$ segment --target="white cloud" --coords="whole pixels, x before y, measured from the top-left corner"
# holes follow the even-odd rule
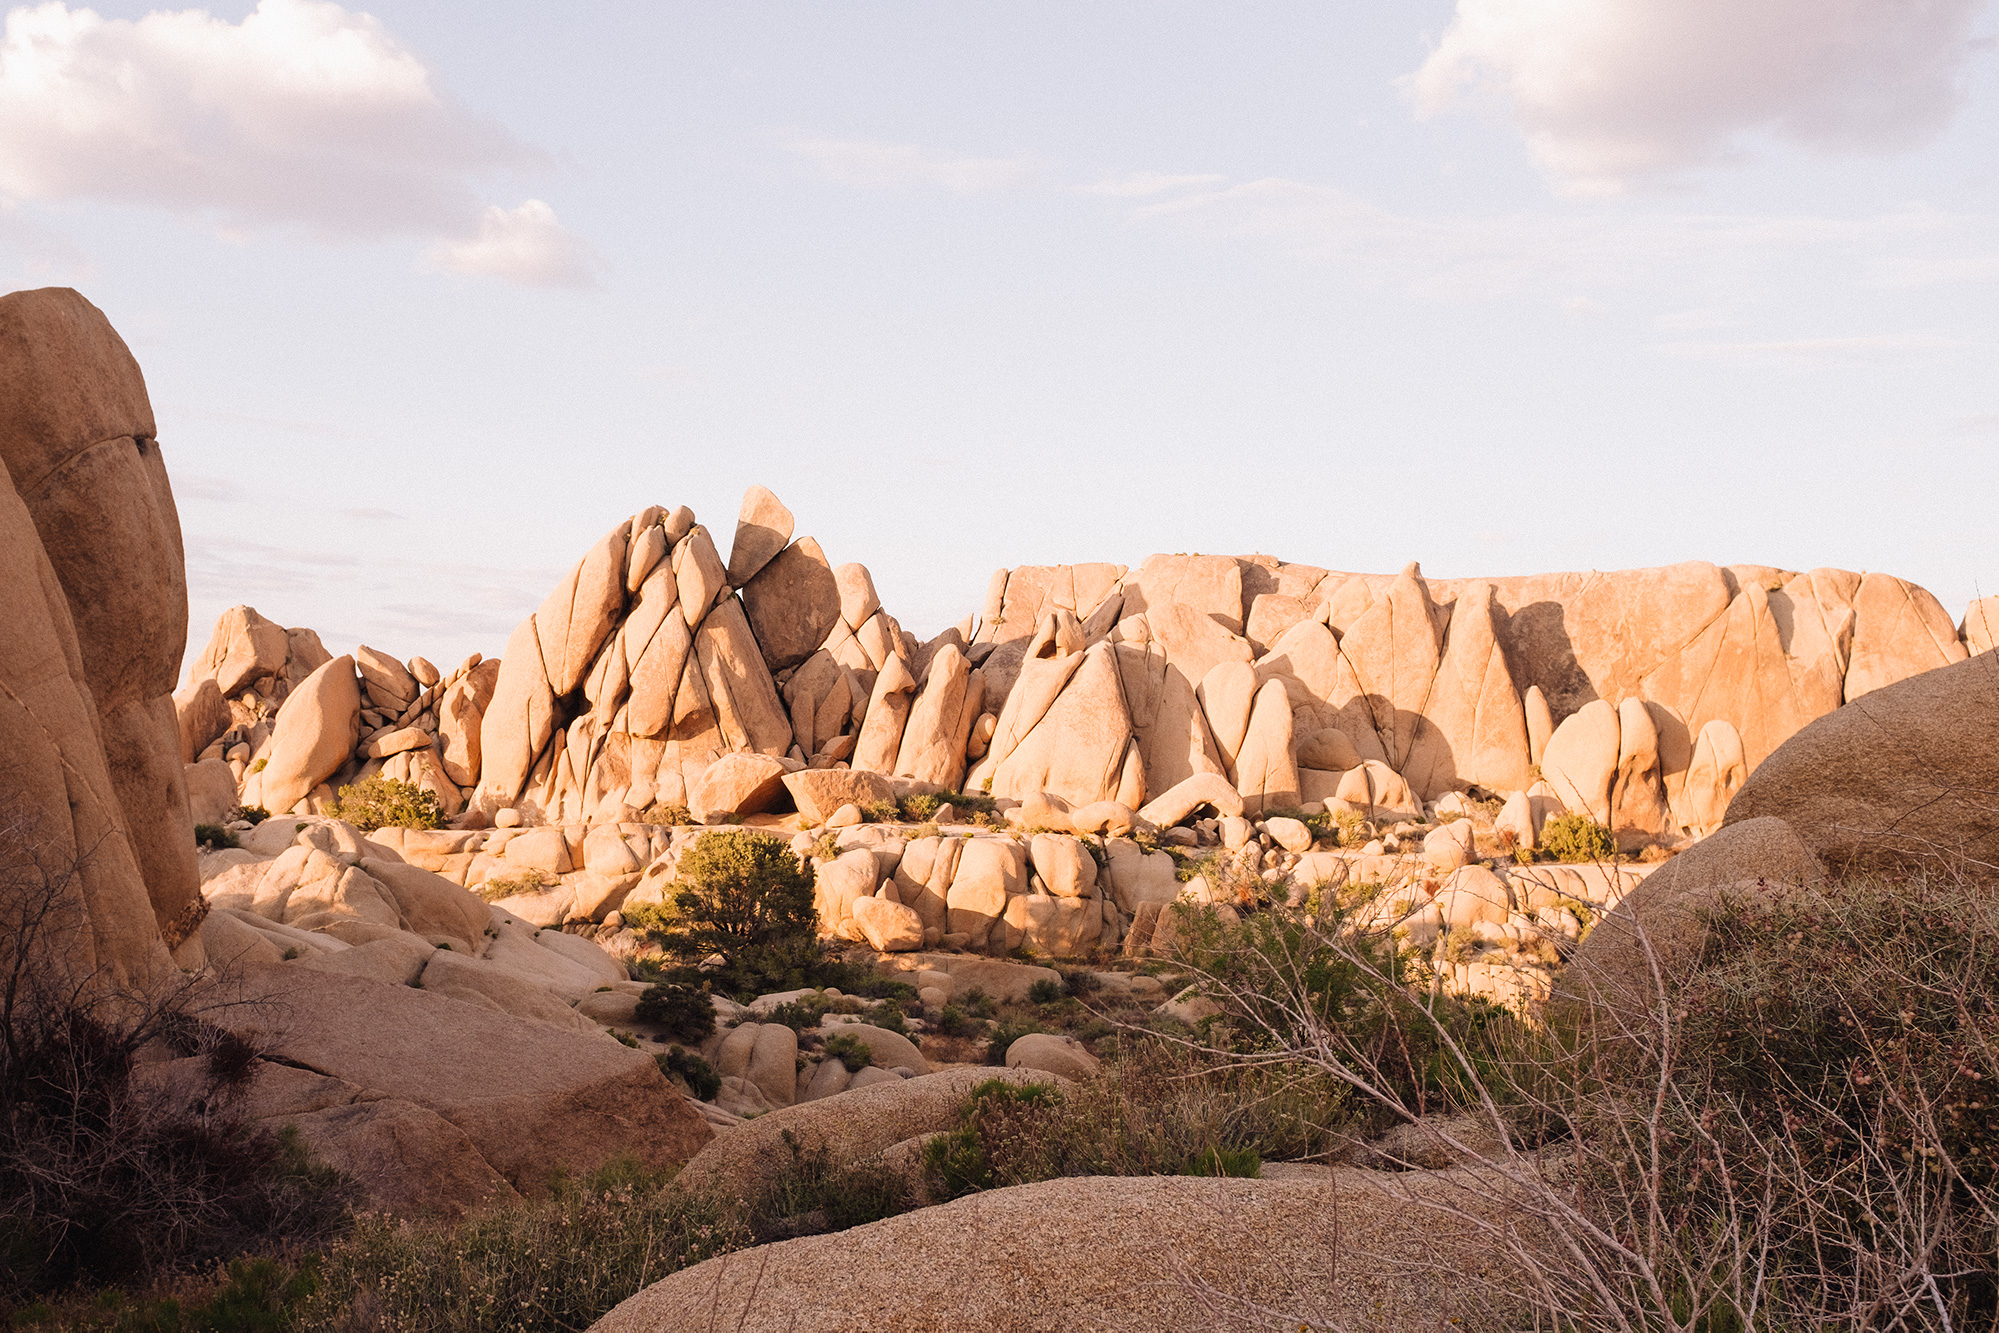
[[[458,237],[478,230],[478,245],[492,219],[472,182],[491,171],[546,165],[548,157],[448,96],[422,61],[372,16],[318,0],[263,0],[237,24],[200,9],[152,12],[136,20],[111,19],[58,1],[9,11],[0,43],[0,196],[37,201],[86,201],[148,205],[200,219],[228,236],[287,223],[325,238]]]
[[[490,206],[485,212],[476,234],[467,239],[439,244],[425,254],[427,265],[460,275],[497,277],[523,284],[553,286],[591,286],[600,263],[589,246],[565,230],[548,204],[533,198],[512,211]]]
[[[984,193],[1015,188],[1031,183],[1041,172],[1040,162],[1030,157],[977,157],[942,154],[913,145],[856,140],[814,139],[791,143],[791,150],[810,161],[822,176],[843,185],[869,188],[919,186],[942,188],[958,194]]]
[[[1767,132],[1817,149],[1888,151],[1918,143],[1945,124],[1958,104],[1957,76],[1971,48],[1970,26],[1985,0],[1458,0],[1455,17],[1437,47],[1407,83],[1422,114],[1434,114],[1473,94],[1495,95],[1509,103],[1538,163],[1567,192],[1589,196],[1621,193],[1638,180],[1726,158],[1746,133]]]
[[[1223,182],[1227,178],[1217,175],[1177,175],[1155,172],[1135,172],[1121,176],[1104,179],[1082,188],[1084,193],[1121,198],[1149,197],[1174,190],[1213,185]]]

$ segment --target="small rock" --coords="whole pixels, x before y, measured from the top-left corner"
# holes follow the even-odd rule
[[[860,809],[854,803],[846,803],[836,809],[826,822],[826,828],[844,828],[860,825],[863,821],[864,817]]]

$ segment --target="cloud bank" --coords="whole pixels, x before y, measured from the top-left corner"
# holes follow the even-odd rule
[[[1889,151],[1917,144],[1943,127],[1958,105],[1957,78],[1970,52],[1971,25],[1984,0],[1458,0],[1455,16],[1437,47],[1407,84],[1421,113],[1431,115],[1483,95],[1508,103],[1539,165],[1566,194],[1617,195],[1642,180],[1727,158],[1747,134],[1766,133],[1822,151]]]
[[[539,282],[579,269],[553,260],[549,232],[561,230],[548,206],[534,200],[497,220],[472,183],[487,172],[545,166],[547,157],[447,95],[418,56],[401,45],[376,18],[319,0],[263,0],[238,24],[200,10],[158,11],[135,20],[110,19],[58,1],[9,11],[0,41],[0,196],[16,200],[150,205],[234,231],[274,225],[296,225],[323,239],[369,240],[412,235],[454,244],[466,254],[443,268]],[[511,227],[512,248],[495,240]]]

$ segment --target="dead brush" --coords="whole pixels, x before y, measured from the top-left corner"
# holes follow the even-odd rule
[[[1530,1306],[1537,1329],[1696,1332],[1728,1330],[1987,1330],[1999,1321],[1999,1113],[1999,903],[1972,884],[1917,876],[1906,880],[1850,879],[1775,904],[1726,900],[1705,911],[1700,946],[1667,952],[1638,932],[1647,973],[1636,997],[1571,982],[1540,1026],[1503,1018],[1469,1022],[1463,1003],[1421,993],[1415,979],[1339,923],[1218,933],[1193,959],[1205,994],[1224,1010],[1206,1034],[1179,1038],[1189,1051],[1249,1068],[1291,1065],[1321,1071],[1459,1166],[1418,1204],[1477,1237],[1477,1252],[1437,1255],[1437,1281],[1486,1288],[1494,1311]],[[1347,968],[1369,999],[1325,1004],[1327,971]],[[1402,1042],[1382,1043],[1372,1006],[1395,1013]],[[1294,1326],[1329,1327],[1317,1311],[1301,1310]],[[1512,1201],[1507,1222],[1493,1221],[1492,1198]],[[1412,1049],[1430,1077],[1410,1079]]]

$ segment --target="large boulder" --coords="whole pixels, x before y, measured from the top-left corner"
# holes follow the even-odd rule
[[[1799,731],[1759,765],[1726,808],[1726,827],[1771,816],[1783,819],[1815,854],[1833,868],[1929,867],[1990,881],[1999,876],[1999,742],[1999,655],[1990,653],[1874,689]]]
[[[187,641],[187,592],[180,524],[143,378],[126,345],[100,311],[72,289],[48,288],[0,297],[0,460],[31,526],[42,559],[31,559],[24,546],[10,562],[7,575],[22,596],[61,599],[67,624],[48,637],[38,624],[7,619],[5,635],[43,664],[29,673],[48,682],[59,652],[68,659],[63,670],[88,691],[117,827],[141,874],[158,927],[174,945],[193,931],[201,911],[184,782],[182,739],[172,696]]]
[[[250,1037],[275,1061],[326,1076],[365,1091],[368,1099],[392,1099],[422,1107],[456,1127],[492,1170],[523,1195],[544,1192],[558,1173],[582,1174],[627,1153],[655,1169],[688,1161],[713,1135],[704,1118],[665,1080],[653,1058],[610,1039],[525,1020],[427,991],[283,964],[245,969],[239,990],[219,993],[209,1020]]]
[[[245,785],[245,801],[266,806],[274,815],[287,812],[347,763],[359,738],[361,699],[354,658],[343,655],[325,664],[296,686],[279,712],[263,771]]]
[[[1779,818],[1758,817],[1730,825],[1648,875],[1583,939],[1556,985],[1557,1003],[1579,1002],[1627,1020],[1658,1005],[1660,989],[1675,967],[1694,955],[1705,939],[1708,915],[1734,896],[1764,901],[1812,888],[1822,880],[1825,867],[1791,826]]]
[[[810,1328],[817,1333],[914,1333],[938,1329],[990,1331],[1140,1328],[1167,1333],[1233,1327],[1363,1327],[1399,1330],[1511,1326],[1524,1313],[1498,1295],[1511,1277],[1505,1250],[1491,1239],[1533,1226],[1523,1201],[1482,1172],[1374,1172],[1340,1168],[1301,1179],[1258,1180],[1175,1177],[1082,1177],[989,1191],[833,1235],[808,1237],[706,1261],[648,1287],[599,1320],[592,1333],[655,1333],[712,1326],[751,1333]],[[785,1114],[842,1109],[869,1089],[762,1117],[709,1150],[729,1151]],[[1439,1272],[1485,1273],[1481,1282],[1438,1282]],[[773,1134],[763,1145],[768,1160],[789,1160]],[[1256,1311],[1254,1322],[1218,1319],[1228,1310]]]
[[[769,670],[775,672],[799,665],[822,645],[840,618],[840,591],[827,558],[814,539],[805,536],[782,550],[741,587],[745,612]]]

